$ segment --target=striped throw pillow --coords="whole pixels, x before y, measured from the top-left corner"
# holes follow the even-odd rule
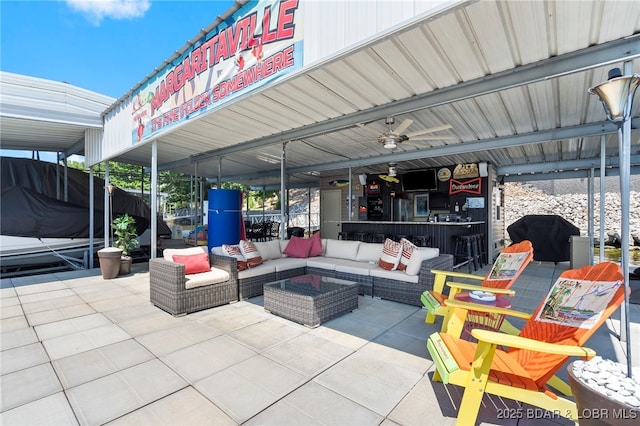
[[[246,270],[248,267],[247,262],[238,245],[231,245],[223,244],[222,247],[223,252],[228,256],[236,258],[237,262],[237,270],[239,271]]]
[[[383,269],[391,271],[397,269],[400,259],[402,252],[402,245],[399,243],[387,238],[384,243],[382,254],[377,264]]]
[[[397,269],[401,271],[406,271],[408,265],[410,260],[413,253],[417,247],[410,241],[404,238],[399,241],[402,247],[401,257]]]
[[[242,253],[246,260],[248,268],[251,268],[259,265],[263,263],[263,260],[258,250],[253,242],[249,240],[241,240],[239,245]]]

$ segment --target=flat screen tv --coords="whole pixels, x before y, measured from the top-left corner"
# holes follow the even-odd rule
[[[435,169],[426,169],[424,170],[420,170],[410,171],[402,175],[403,191],[407,192],[416,191],[429,191],[438,189],[438,183]]]

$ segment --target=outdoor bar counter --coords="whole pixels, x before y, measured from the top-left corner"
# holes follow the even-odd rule
[[[358,232],[370,234],[383,234],[391,236],[430,236],[432,241],[431,246],[439,248],[441,253],[453,254],[455,246],[455,237],[462,235],[475,234],[485,234],[485,221],[457,222],[415,222],[373,221],[342,221],[342,231],[348,233],[354,233]]]

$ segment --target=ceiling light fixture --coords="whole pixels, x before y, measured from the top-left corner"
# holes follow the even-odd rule
[[[396,139],[392,137],[387,137],[383,139],[383,147],[386,149],[395,149],[397,148]]]

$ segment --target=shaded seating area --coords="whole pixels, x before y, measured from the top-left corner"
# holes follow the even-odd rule
[[[433,333],[427,341],[427,348],[437,368],[432,380],[461,386],[463,392],[462,401],[458,409],[457,424],[462,425],[475,424],[484,393],[505,397],[545,409],[576,421],[578,414],[575,402],[557,395],[549,389],[550,381],[570,357],[594,357],[595,351],[583,346],[587,340],[624,301],[624,287],[621,281],[623,277],[620,267],[611,261],[563,272],[532,314],[478,304],[448,300],[448,306],[453,310],[446,328],[447,332]],[[483,311],[525,319],[525,324],[518,336],[480,329],[471,330],[478,344],[461,339],[461,332],[469,311]]]
[[[426,350],[425,339],[441,327],[424,323],[424,312],[420,307],[359,296],[359,310],[314,329],[274,317],[266,321],[262,298],[241,301],[177,318],[149,304],[148,263],[134,263],[132,273],[105,283],[98,268],[4,280],[3,302],[16,301],[14,306],[3,305],[4,324],[14,327],[4,331],[1,361],[3,368],[3,424],[43,424],[73,424],[81,417],[87,424],[142,423],[160,410],[171,415],[165,424],[246,424],[249,418],[263,424],[331,424],[336,418],[363,419],[361,424],[381,424],[386,418],[401,426],[424,424],[448,425],[454,423],[462,393],[457,386],[450,399],[447,393],[453,386],[431,381],[433,363]],[[531,292],[539,302],[566,265],[545,263],[528,267],[514,283],[513,307],[532,313]],[[614,350],[620,344],[610,339],[616,321],[607,321],[591,338],[588,345],[605,358],[624,363]],[[477,421],[486,424],[515,425],[514,419],[504,419],[505,408],[518,408],[515,401],[503,399],[507,405],[491,404],[497,398],[486,396]],[[61,287],[83,296],[74,311],[59,309]],[[293,377],[284,363],[293,358],[298,371],[318,371],[317,375],[305,375],[303,382],[295,381],[275,381],[272,377]],[[290,412],[292,396],[299,395],[314,403]],[[262,405],[247,404],[246,392],[237,392],[238,386],[254,390]],[[363,365],[375,367],[375,372],[357,375],[357,380],[343,380]],[[632,328],[638,325],[640,305],[631,305]],[[120,363],[91,363],[81,360],[113,358],[115,353]],[[281,363],[265,355],[265,338],[270,343],[269,352],[282,355]],[[563,424],[561,418],[548,421],[527,421],[520,424]],[[230,372],[235,380],[201,379]],[[318,392],[320,381],[335,383],[331,390]],[[376,324],[375,333],[363,334],[362,324]],[[46,351],[24,336],[38,336]],[[129,404],[103,404],[116,396]],[[421,330],[405,334],[398,346],[398,330]],[[26,349],[38,349],[39,357],[27,356]],[[155,378],[153,395],[148,392],[150,378]],[[52,386],[65,390],[49,397]],[[371,393],[387,383],[386,391]],[[48,309],[32,313],[31,306]],[[193,390],[202,388],[207,398]],[[87,314],[78,316],[78,307]],[[113,343],[114,332],[119,341]]]

